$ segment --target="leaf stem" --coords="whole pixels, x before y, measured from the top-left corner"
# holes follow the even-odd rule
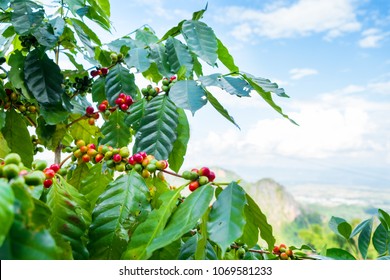
[[[70,123],[66,125],[66,128],[68,128],[74,124],[84,119],[87,119],[87,116],[85,115],[82,116],[74,120]]]
[[[64,163],[72,157],[72,154],[68,155],[65,159],[62,160],[60,164],[59,163],[60,169],[64,164]]]
[[[160,170],[163,172],[176,177],[183,178],[182,176],[176,173],[166,170]]]

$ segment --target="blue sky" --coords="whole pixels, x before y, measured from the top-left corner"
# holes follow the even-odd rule
[[[223,92],[214,92],[240,125],[240,131],[225,120],[209,106],[196,113],[194,118],[190,117],[192,136],[185,164],[189,167],[203,165],[227,167],[251,182],[264,177],[271,177],[285,185],[326,184],[351,186],[358,185],[390,188],[389,164],[390,160],[390,50],[390,1],[358,0],[326,0],[228,1],[209,1],[203,21],[213,28],[216,34],[231,51],[240,69],[260,77],[269,78],[284,87],[290,99],[275,98],[276,102],[301,126],[295,126],[278,115],[258,97],[237,99]],[[144,24],[148,24],[161,36],[170,28],[183,19],[191,17],[192,12],[201,9],[206,5],[206,1],[176,1],[154,0],[125,1],[113,0],[111,4],[113,25],[115,29],[111,37],[106,35],[107,41],[127,34]]]

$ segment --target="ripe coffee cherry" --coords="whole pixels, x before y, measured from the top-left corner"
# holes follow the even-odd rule
[[[92,143],[88,144],[87,143],[87,148],[90,149],[96,149],[96,145]]]
[[[216,176],[214,172],[212,171],[211,170],[209,176],[207,176],[210,182],[213,182]]]
[[[128,159],[128,163],[131,165],[135,165],[137,162],[135,160],[133,156],[132,156]]]
[[[121,98],[117,98],[115,101],[115,104],[119,105],[120,107],[120,105],[125,103],[125,100]]]
[[[95,157],[98,152],[94,149],[90,148],[91,149],[88,149],[87,153],[91,158]]]
[[[45,181],[44,179],[43,186],[46,188],[50,188],[51,187],[53,183],[52,179],[46,179]]]
[[[109,71],[109,69],[105,67],[101,68],[101,74],[103,75],[107,75]]]
[[[88,147],[84,145],[85,146],[81,146],[80,149],[80,150],[83,154],[87,152],[88,151]]]
[[[194,191],[200,186],[198,181],[194,181],[190,183],[189,185],[189,189],[192,193]]]
[[[289,248],[286,252],[286,254],[290,257],[294,256],[293,255],[293,251],[290,249]]]
[[[93,118],[89,118],[88,121],[89,125],[95,125],[95,119]]]
[[[92,70],[90,73],[91,76],[94,77],[98,76],[99,74],[100,73],[96,70]]]
[[[127,95],[125,98],[125,104],[128,104],[126,105],[131,106],[134,102],[131,96]]]
[[[273,253],[276,254],[280,255],[278,254],[280,254],[280,250],[279,246],[277,246],[275,245],[273,249]]]
[[[103,160],[104,156],[104,155],[100,153],[96,155],[95,158],[95,162],[98,163]]]
[[[90,161],[91,159],[91,158],[88,154],[84,154],[82,157],[82,161],[86,163]]]
[[[120,93],[118,96],[118,98],[125,99],[126,95],[125,93]]]
[[[76,141],[76,146],[79,148],[86,145],[85,141],[81,139]]]
[[[144,159],[140,153],[136,154],[133,155],[134,160],[138,163],[142,163],[143,159]]]
[[[147,157],[147,156],[146,152],[141,151],[141,152],[138,153],[142,156],[143,159]]]
[[[86,109],[86,114],[91,115],[94,113],[94,108],[92,106],[88,106]]]
[[[53,170],[54,172],[58,172],[58,171],[60,168],[59,164],[52,164],[49,168]]]
[[[119,154],[114,154],[112,158],[113,161],[117,163],[119,163],[122,159],[121,155]]]
[[[121,104],[120,107],[122,111],[127,111],[129,107],[129,105],[128,105],[124,103],[125,104]]]
[[[165,160],[159,160],[161,161],[157,161],[156,164],[157,169],[162,170],[166,169],[168,166],[168,162]]]
[[[56,173],[53,169],[49,168],[47,168],[42,172],[44,172],[45,176],[47,179],[51,179],[55,177],[55,173]]]
[[[280,259],[283,260],[288,260],[289,256],[284,252],[283,251],[280,255]]]
[[[175,80],[176,80],[176,76],[172,76],[171,78],[170,76],[170,80],[171,82]]]
[[[209,177],[210,175],[210,169],[207,167],[202,167],[198,172],[200,176],[204,176]]]
[[[101,112],[105,112],[107,109],[107,105],[102,103],[98,106],[98,110]]]

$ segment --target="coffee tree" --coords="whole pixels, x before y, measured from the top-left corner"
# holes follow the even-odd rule
[[[237,182],[224,183],[206,166],[181,171],[190,134],[186,110],[193,114],[209,102],[226,119],[237,126],[233,118],[212,93],[212,87],[220,88],[227,94],[249,98],[254,92],[285,118],[289,119],[273,101],[273,96],[288,97],[282,89],[268,80],[241,71],[226,47],[207,24],[201,20],[206,9],[195,12],[191,19],[183,20],[159,38],[149,26],[143,26],[128,35],[105,44],[88,25],[93,22],[106,31],[110,30],[110,5],[108,0],[67,0],[57,1],[54,13],[48,15],[46,7],[29,0],[1,0],[0,83],[0,259],[293,259],[312,258],[309,246],[298,248],[281,244],[276,246],[271,227],[258,205]],[[203,68],[207,64],[215,69],[223,64],[228,72],[204,75]],[[53,151],[53,157],[49,166],[39,154],[43,151]],[[173,176],[179,177],[183,184],[174,188],[169,182]],[[60,66],[66,59],[75,66],[68,70]],[[138,85],[146,80],[150,83],[143,88]]]

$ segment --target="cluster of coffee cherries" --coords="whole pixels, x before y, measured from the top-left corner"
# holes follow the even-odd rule
[[[45,176],[45,180],[43,181],[43,185],[45,188],[49,188],[52,186],[54,177],[60,170],[60,165],[58,164],[53,164],[48,167],[43,169],[43,172]]]
[[[90,74],[92,78],[99,76],[106,76],[108,74],[109,70],[107,67],[101,67],[103,68],[98,68],[94,70],[91,71]]]
[[[248,253],[249,249],[248,245],[240,241],[235,241],[237,242],[233,242],[227,249],[226,252],[231,252],[229,251],[235,250],[235,256],[239,259],[243,259],[247,251]]]
[[[273,249],[273,254],[277,255],[278,256],[280,260],[289,260],[294,259],[294,255],[292,250],[288,248],[287,247],[285,244],[280,244],[279,246],[275,245]]]
[[[111,59],[113,64],[115,64],[119,62],[122,62],[124,57],[122,53],[111,53],[110,56]]]
[[[167,93],[168,93],[170,89],[174,84],[177,80],[176,76],[173,76],[168,79],[169,78],[163,78],[162,83],[162,91],[166,92]]]
[[[111,112],[116,110],[116,108],[118,108],[123,111],[127,111],[129,108],[134,102],[133,98],[129,95],[127,95],[124,93],[120,93],[116,99],[115,102],[116,106],[112,107],[110,107],[108,100],[105,100],[101,102],[98,106],[98,110],[102,113],[108,112],[107,111],[107,110],[111,111]]]
[[[19,93],[12,90],[13,89],[6,88],[5,91],[6,95],[4,99],[0,99],[0,107],[4,108],[6,110],[10,109],[12,107],[17,110],[24,115],[33,114],[37,113],[38,109],[34,104],[26,101]]]
[[[21,46],[27,50],[29,50],[32,46],[36,47],[38,46],[38,42],[36,38],[32,35],[25,35],[23,36],[19,36],[19,40],[21,41]]]
[[[94,108],[92,106],[88,106],[86,109],[86,114],[85,114],[88,118],[88,123],[91,125],[95,125],[95,121],[100,117],[99,113],[94,111]]]
[[[8,180],[12,186],[13,185],[23,187],[26,185],[31,186],[36,186],[44,184],[46,177],[44,172],[42,171],[44,168],[40,169],[34,168],[34,162],[33,167],[34,170],[30,171],[22,164],[21,157],[16,153],[10,153],[5,157],[3,161],[0,162],[0,178],[4,178]],[[46,168],[46,161],[45,166]]]
[[[165,160],[157,160],[153,155],[149,155],[144,152],[140,152],[136,153],[131,156],[128,147],[116,148],[105,145],[101,145],[96,148],[96,145],[92,143],[86,144],[85,141],[80,139],[75,142],[76,146],[72,148],[65,149],[64,152],[73,151],[72,159],[73,161],[84,162],[86,163],[91,162],[96,164],[104,161],[107,167],[116,171],[121,172],[128,171],[133,169],[139,173],[145,178],[147,178],[157,171],[165,170],[168,166],[168,162]]]
[[[41,142],[36,135],[32,135],[31,138],[31,139],[33,146],[34,155],[38,153],[39,152],[43,152],[44,150],[43,146],[38,146],[42,143]]]
[[[150,101],[151,100],[158,95],[161,91],[159,87],[153,87],[152,85],[148,85],[146,88],[142,88],[141,91],[146,100]]]
[[[68,96],[79,95],[84,96],[89,92],[91,91],[93,80],[86,75],[87,76],[79,77],[75,77],[75,81],[73,83],[68,77],[64,82],[64,91]]]
[[[203,167],[199,169],[194,168],[190,171],[184,171],[182,174],[182,178],[192,181],[189,184],[189,189],[192,193],[194,191],[201,186],[205,185],[210,182],[213,182],[215,178],[216,177],[214,172],[212,171],[207,167]]]

